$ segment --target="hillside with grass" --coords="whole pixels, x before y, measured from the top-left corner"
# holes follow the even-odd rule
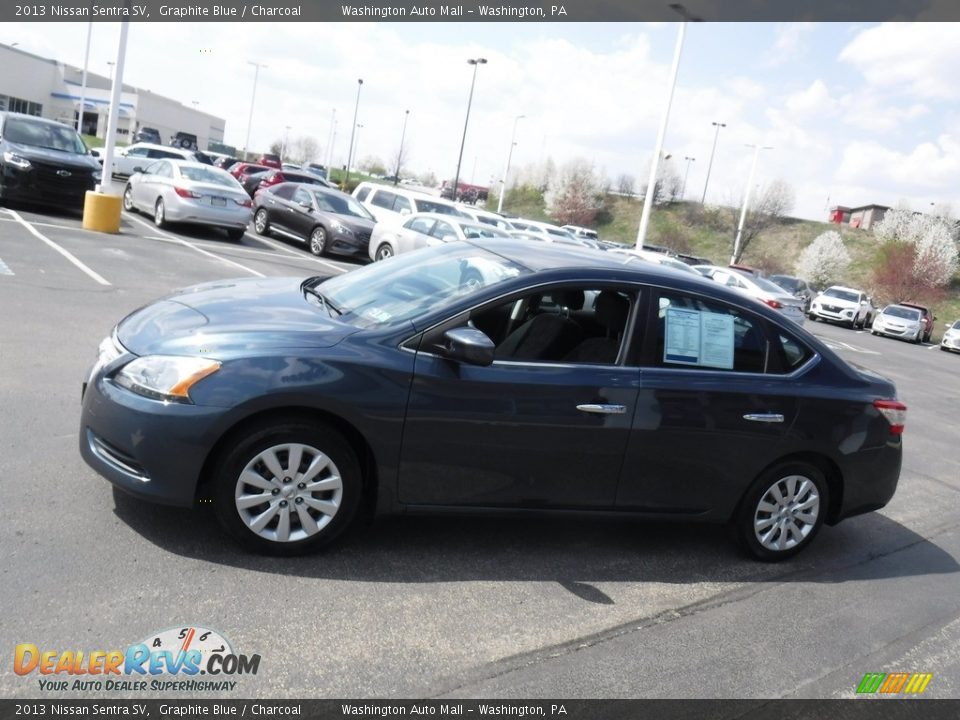
[[[905,299],[884,297],[873,287],[872,278],[878,262],[880,242],[872,232],[830,223],[783,217],[760,234],[744,251],[742,262],[761,269],[768,274],[793,274],[796,262],[803,249],[824,232],[833,231],[840,234],[852,261],[845,277],[835,279],[835,283],[863,288],[874,295],[878,304]],[[695,202],[675,202],[656,205],[652,210],[646,244],[666,246],[674,251],[709,258],[712,263],[726,266],[731,255],[739,212],[732,208],[703,206]],[[608,195],[593,224],[602,239],[629,245],[635,245],[643,203],[640,199]],[[542,193],[532,187],[519,187],[508,192],[504,200],[504,213],[554,223],[545,210]],[[945,291],[929,298],[912,298],[930,304],[938,318],[934,334],[938,340],[942,335],[945,323],[960,319],[960,272]]]

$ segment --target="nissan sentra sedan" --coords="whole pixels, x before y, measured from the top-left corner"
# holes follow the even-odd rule
[[[623,263],[622,257],[554,244],[489,238],[447,243],[384,260],[333,278],[272,278],[219,281],[187,288],[130,313],[104,340],[84,386],[79,451],[94,469],[119,488],[147,500],[186,507],[210,499],[221,524],[238,542],[260,553],[295,554],[329,544],[360,515],[400,513],[491,513],[570,512],[731,523],[745,549],[762,560],[780,560],[805,548],[824,525],[883,507],[894,495],[900,471],[905,410],[891,381],[848,363],[784,315],[718,283],[647,263]]]

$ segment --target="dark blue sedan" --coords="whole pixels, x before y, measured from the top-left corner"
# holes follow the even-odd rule
[[[79,450],[90,465],[118,487],[146,500],[184,506],[212,498],[219,519],[232,536],[251,549],[286,555],[329,544],[361,513],[573,511],[732,523],[743,545],[759,559],[782,559],[807,546],[822,525],[883,507],[894,495],[900,471],[905,409],[891,381],[845,362],[812,335],[761,303],[709,281],[625,256],[507,239],[450,243],[397,257],[330,279],[254,279],[210,283],[186,289],[131,313],[104,342],[84,389]]]

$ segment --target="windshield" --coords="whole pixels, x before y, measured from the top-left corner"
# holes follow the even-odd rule
[[[364,328],[395,325],[445,307],[456,301],[481,289],[532,272],[525,267],[468,243],[456,242],[400,255],[313,285],[342,321]]]
[[[4,136],[9,142],[47,149],[83,155],[87,154],[88,150],[78,134],[73,128],[45,122],[34,121],[13,117],[9,117],[4,127]]]
[[[502,231],[495,227],[465,222],[460,224],[465,237],[469,239],[482,238],[505,237],[509,237],[508,233]]]
[[[314,194],[318,207],[321,211],[350,216],[375,221],[374,217],[363,205],[358,202],[351,196],[320,192],[315,192]]]
[[[236,188],[237,182],[225,172],[206,167],[200,167],[180,166],[179,170],[181,175],[189,181],[210,183],[232,188]]]
[[[420,198],[415,198],[417,212],[425,212],[449,215],[460,217],[470,217],[450,205]]]
[[[900,306],[889,306],[882,311],[884,315],[915,321],[920,319],[920,312],[917,310],[907,308]]]
[[[855,292],[843,290],[835,288],[830,288],[823,292],[823,296],[840,299],[854,303],[859,301],[859,295]]]
[[[766,279],[754,276],[750,278],[757,286],[766,291],[781,294],[785,292],[783,287]]]

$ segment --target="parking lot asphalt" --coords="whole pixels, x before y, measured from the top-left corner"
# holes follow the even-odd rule
[[[235,697],[426,697],[848,697],[866,672],[933,672],[927,697],[960,697],[960,459],[956,410],[960,356],[820,323],[806,325],[846,357],[893,378],[908,409],[903,472],[897,494],[886,509],[824,529],[812,547],[790,562],[768,566],[743,557],[723,528],[681,524],[555,519],[525,520],[396,518],[354,528],[344,543],[321,554],[288,560],[244,554],[220,532],[208,508],[192,511],[152,506],[119,494],[84,464],[77,452],[80,384],[100,341],[126,313],[177,287],[232,276],[337,274],[358,266],[354,262],[311,256],[304,246],[249,234],[234,244],[213,230],[157,230],[146,217],[125,214],[119,236],[83,231],[77,216],[0,207],[0,443],[4,456],[0,581],[0,649],[27,642],[58,650],[122,648],[164,628],[198,625],[219,630],[238,651],[263,657],[258,675],[239,678]],[[56,697],[2,663],[0,686],[5,697]]]

